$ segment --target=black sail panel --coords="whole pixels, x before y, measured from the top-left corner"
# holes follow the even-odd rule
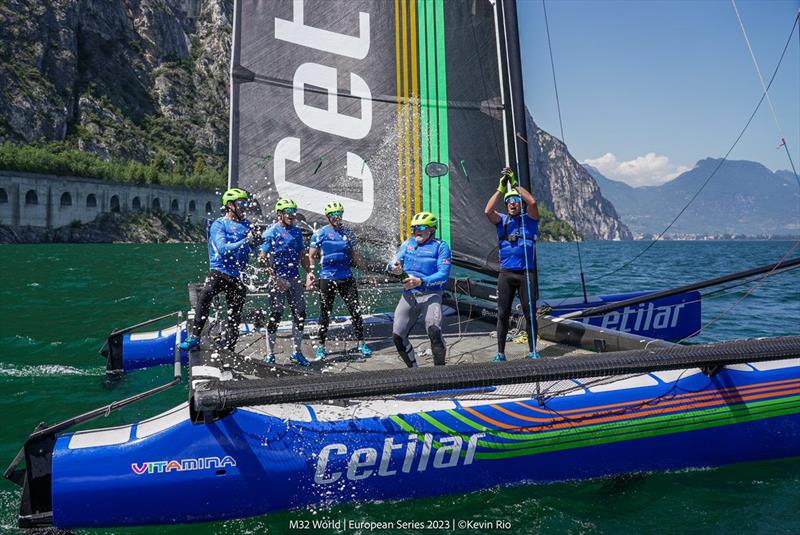
[[[394,244],[409,236],[409,221],[416,211],[431,210],[441,219],[439,235],[450,243],[457,263],[490,268],[497,266],[495,229],[486,221],[482,210],[506,161],[495,32],[494,5],[488,0],[293,0],[238,0],[235,15],[232,92],[230,184],[253,191],[268,211],[278,197],[292,197],[309,217],[323,223],[323,205],[336,199],[345,205],[345,220],[373,240]],[[427,177],[423,171],[428,162],[447,163],[451,172],[442,177]]]

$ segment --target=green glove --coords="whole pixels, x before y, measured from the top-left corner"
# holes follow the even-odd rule
[[[501,175],[500,179],[499,180],[499,184],[497,190],[498,191],[504,195],[506,194],[507,190],[508,181],[508,177],[505,175]]]
[[[518,185],[518,181],[514,172],[511,168],[507,167],[501,171],[502,175],[507,178],[507,185],[512,189],[516,189]]]

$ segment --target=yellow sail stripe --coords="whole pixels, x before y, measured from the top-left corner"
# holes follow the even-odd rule
[[[410,236],[410,222],[413,214],[423,209],[422,188],[423,184],[420,130],[420,91],[419,68],[418,16],[419,0],[395,0],[395,44],[396,78],[398,102],[396,111],[397,145],[397,175],[399,226],[399,236],[402,242]]]
[[[412,129],[413,135],[413,169],[414,177],[413,181],[414,197],[414,206],[411,208],[413,213],[421,211],[421,177],[419,123],[419,106],[418,53],[417,24],[417,0],[411,0],[411,19],[410,23],[411,33],[411,65],[412,87],[412,115],[413,125]]]
[[[403,173],[402,154],[401,150],[403,138],[401,125],[402,109],[401,99],[398,98],[396,114],[396,121],[397,143],[398,155],[397,160],[398,166],[398,170],[397,174],[398,178],[398,198],[403,199],[403,184],[401,178]],[[396,45],[395,49],[396,75],[396,82],[398,97],[400,97],[401,79],[401,63],[400,54],[401,48],[400,41],[401,37],[400,30],[400,16],[401,12],[400,7],[401,0],[395,0],[395,27]],[[403,241],[403,230],[406,218],[403,208],[402,203],[398,203],[399,227],[400,237]]]
[[[408,0],[403,0],[402,5],[403,78],[403,140],[404,172],[401,179],[405,184],[405,195],[401,201],[404,205],[404,209],[406,216],[406,221],[411,215],[411,157],[410,131],[409,81],[408,24]],[[407,222],[401,230],[403,235],[407,235],[408,231],[408,226]]]

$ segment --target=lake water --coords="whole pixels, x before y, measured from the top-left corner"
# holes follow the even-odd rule
[[[172,367],[138,371],[115,383],[105,381],[104,360],[96,353],[110,331],[176,310],[187,309],[186,283],[201,279],[208,266],[205,245],[108,245],[0,245],[3,273],[0,289],[0,411],[6,416],[0,430],[0,461],[4,468],[39,421],[55,422],[167,382],[171,377]],[[596,533],[669,531],[715,533],[754,531],[764,533],[800,533],[800,458],[698,471],[646,475],[589,482],[496,489],[460,496],[390,503],[352,505],[313,511],[295,511],[265,517],[201,525],[109,530],[114,533],[289,533],[291,520],[336,520],[360,522],[405,521],[444,519],[483,522],[507,522],[508,529],[465,528],[464,533],[516,533],[549,532]],[[643,250],[647,242],[588,242],[580,247],[590,293],[610,293],[677,286],[778,261],[788,252],[791,259],[800,255],[792,242],[659,242],[625,269],[608,274]],[[703,302],[703,323],[708,325],[694,341],[800,334],[800,269],[709,295]],[[539,246],[541,294],[548,299],[580,295],[576,244],[544,243]],[[185,388],[177,388],[94,422],[95,426],[115,425],[151,416],[185,400]],[[5,480],[0,483],[0,532],[15,532],[19,489]],[[395,304],[396,294],[385,293],[364,299],[377,309]],[[344,533],[370,533],[368,526],[350,529],[345,525]]]

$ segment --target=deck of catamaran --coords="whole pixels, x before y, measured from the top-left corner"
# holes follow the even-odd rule
[[[327,356],[323,361],[313,361],[317,327],[315,323],[306,326],[302,349],[303,354],[312,364],[303,368],[289,359],[294,350],[290,322],[283,322],[278,332],[276,348],[276,365],[283,370],[291,366],[299,372],[318,373],[355,372],[400,369],[407,367],[400,358],[393,342],[391,316],[387,314],[378,314],[365,317],[365,339],[373,354],[366,359],[358,351],[349,318],[337,317],[330,324],[326,346]],[[443,329],[447,350],[446,365],[486,362],[492,361],[497,353],[496,330],[495,322],[484,319],[458,315],[454,309],[445,306]],[[240,357],[253,362],[262,362],[266,353],[265,334],[257,330],[240,335],[235,351]],[[424,322],[419,321],[412,332],[410,338],[415,348],[418,366],[433,366],[430,342],[424,330]],[[591,353],[584,349],[540,339],[536,345],[543,359]],[[523,359],[528,353],[528,346],[525,337],[519,338],[519,329],[511,331],[505,353],[508,360]]]

